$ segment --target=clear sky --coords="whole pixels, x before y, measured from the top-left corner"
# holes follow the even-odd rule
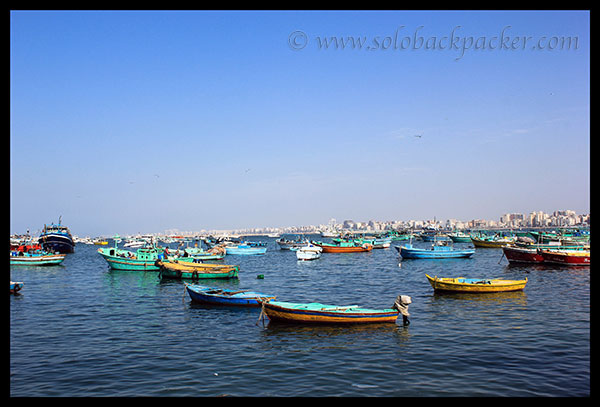
[[[331,12],[252,11],[230,12],[126,12],[12,11],[10,34],[10,233],[38,230],[46,223],[62,220],[78,236],[161,232],[167,229],[189,230],[292,226],[325,223],[332,217],[340,220],[497,219],[504,213],[571,209],[579,213],[590,213],[590,15],[588,11],[536,12]]]

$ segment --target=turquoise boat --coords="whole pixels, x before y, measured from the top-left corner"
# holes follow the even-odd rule
[[[403,259],[434,259],[457,258],[467,258],[471,256],[475,253],[475,249],[455,249],[452,247],[447,245],[443,242],[436,242],[429,248],[416,248],[410,243],[403,246],[395,246]]]
[[[218,246],[216,246],[208,250],[205,250],[201,248],[196,247],[192,248],[185,248],[184,251],[187,255],[199,260],[220,260],[225,258],[226,252],[225,248]]]
[[[265,254],[267,250],[266,243],[254,242],[245,242],[241,244],[235,245],[225,246],[227,256],[228,255],[258,255]]]
[[[297,303],[283,302],[268,300],[261,300],[262,309],[261,318],[264,312],[271,322],[272,321],[301,324],[343,324],[341,325],[351,324],[395,323],[398,317],[400,312],[397,308],[383,309],[369,309],[363,308],[357,305],[339,306],[335,305],[327,305],[319,303]]]
[[[60,264],[65,258],[67,254],[57,254],[51,253],[41,250],[31,250],[27,252],[15,251],[10,251],[10,265],[19,266],[51,266]]]
[[[470,243],[472,242],[470,234],[468,234],[461,232],[458,232],[454,233],[448,234],[448,237],[455,243]]]
[[[165,250],[154,245],[140,248],[135,252],[124,249],[120,249],[116,246],[109,248],[99,248],[98,252],[107,262],[111,268],[115,270],[138,271],[160,271],[160,266],[156,265],[156,261],[171,257],[165,255]],[[193,257],[178,257],[178,261],[184,261],[193,262]]]

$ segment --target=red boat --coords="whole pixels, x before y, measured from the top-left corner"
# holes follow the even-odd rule
[[[559,264],[573,266],[590,266],[590,250],[540,250],[539,253],[543,256],[544,262],[549,263]]]
[[[544,262],[544,258],[542,254],[539,253],[537,247],[528,247],[505,246],[501,249],[503,249],[504,254],[509,262],[514,263],[540,263]]]

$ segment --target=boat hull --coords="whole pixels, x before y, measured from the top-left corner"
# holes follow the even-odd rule
[[[112,269],[116,270],[133,271],[159,271],[160,267],[156,266],[154,261],[148,260],[144,260],[128,259],[108,256],[101,253],[104,258]]]
[[[450,239],[455,243],[471,243],[471,237],[467,235],[468,236],[453,235],[449,235]]]
[[[396,246],[396,248],[399,252],[402,257],[408,259],[435,259],[458,258],[466,258],[470,257],[475,253],[475,249],[463,250],[454,250],[447,248],[449,250],[437,250],[427,249],[411,248],[403,246],[400,247]]]
[[[433,277],[433,278],[426,274],[426,276],[432,287],[435,291],[446,292],[488,293],[506,292],[523,290],[528,280],[510,280],[488,279],[466,279],[461,277],[457,278],[443,278]]]
[[[57,233],[48,233],[40,236],[38,240],[43,249],[47,251],[51,251],[63,254],[73,253],[75,245],[71,236]]]
[[[291,323],[312,324],[361,324],[384,323],[395,323],[400,312],[394,309],[375,310],[359,308],[357,306],[341,307],[333,305],[326,305],[317,303],[301,304],[271,301],[267,302],[262,302],[264,312],[271,321]]]
[[[259,300],[272,300],[277,297],[249,291],[224,289],[193,285],[186,285],[186,290],[193,302],[206,304],[217,305],[252,307],[258,307],[261,305]]]
[[[365,244],[356,246],[340,246],[323,244],[313,243],[323,249],[323,253],[347,253],[364,252],[368,252],[372,250],[373,246],[369,244]]]
[[[296,255],[298,260],[306,261],[319,259],[321,257],[321,253],[320,252],[310,251],[305,251],[297,250]]]
[[[181,262],[164,262],[159,260],[155,263],[161,268],[161,278],[184,279],[190,279],[194,280],[201,279],[221,279],[238,278],[239,266],[231,265],[204,264]]]
[[[590,251],[580,251],[540,250],[539,252],[543,258],[544,263],[548,263],[565,265],[570,266],[590,266]]]
[[[226,254],[229,255],[261,255],[266,253],[267,249],[266,247],[226,247]]]
[[[19,266],[51,266],[60,264],[65,258],[67,254],[51,254],[53,255],[35,256],[10,256],[10,265]]]
[[[471,238],[471,240],[475,247],[488,248],[501,248],[503,247],[514,243],[514,240],[509,239],[505,240],[498,240],[498,241],[478,239],[476,238]]]
[[[545,260],[542,255],[538,253],[538,248],[525,248],[506,246],[502,248],[505,256],[510,263],[541,263]]]

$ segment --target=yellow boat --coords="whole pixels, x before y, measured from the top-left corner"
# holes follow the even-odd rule
[[[494,248],[500,248],[514,243],[516,239],[507,237],[503,238],[492,238],[494,239],[487,238],[479,239],[481,238],[471,237],[471,240],[475,247]]]
[[[426,274],[428,280],[435,291],[461,292],[476,293],[488,293],[514,291],[523,290],[527,282],[527,278],[523,280],[482,279],[476,279],[460,277],[456,278],[439,278],[436,276],[433,278]]]
[[[154,263],[161,268],[161,277],[174,278],[187,278],[191,279],[208,278],[238,278],[239,265],[227,265],[200,263],[186,262],[174,260],[166,261],[161,261],[159,260]]]

